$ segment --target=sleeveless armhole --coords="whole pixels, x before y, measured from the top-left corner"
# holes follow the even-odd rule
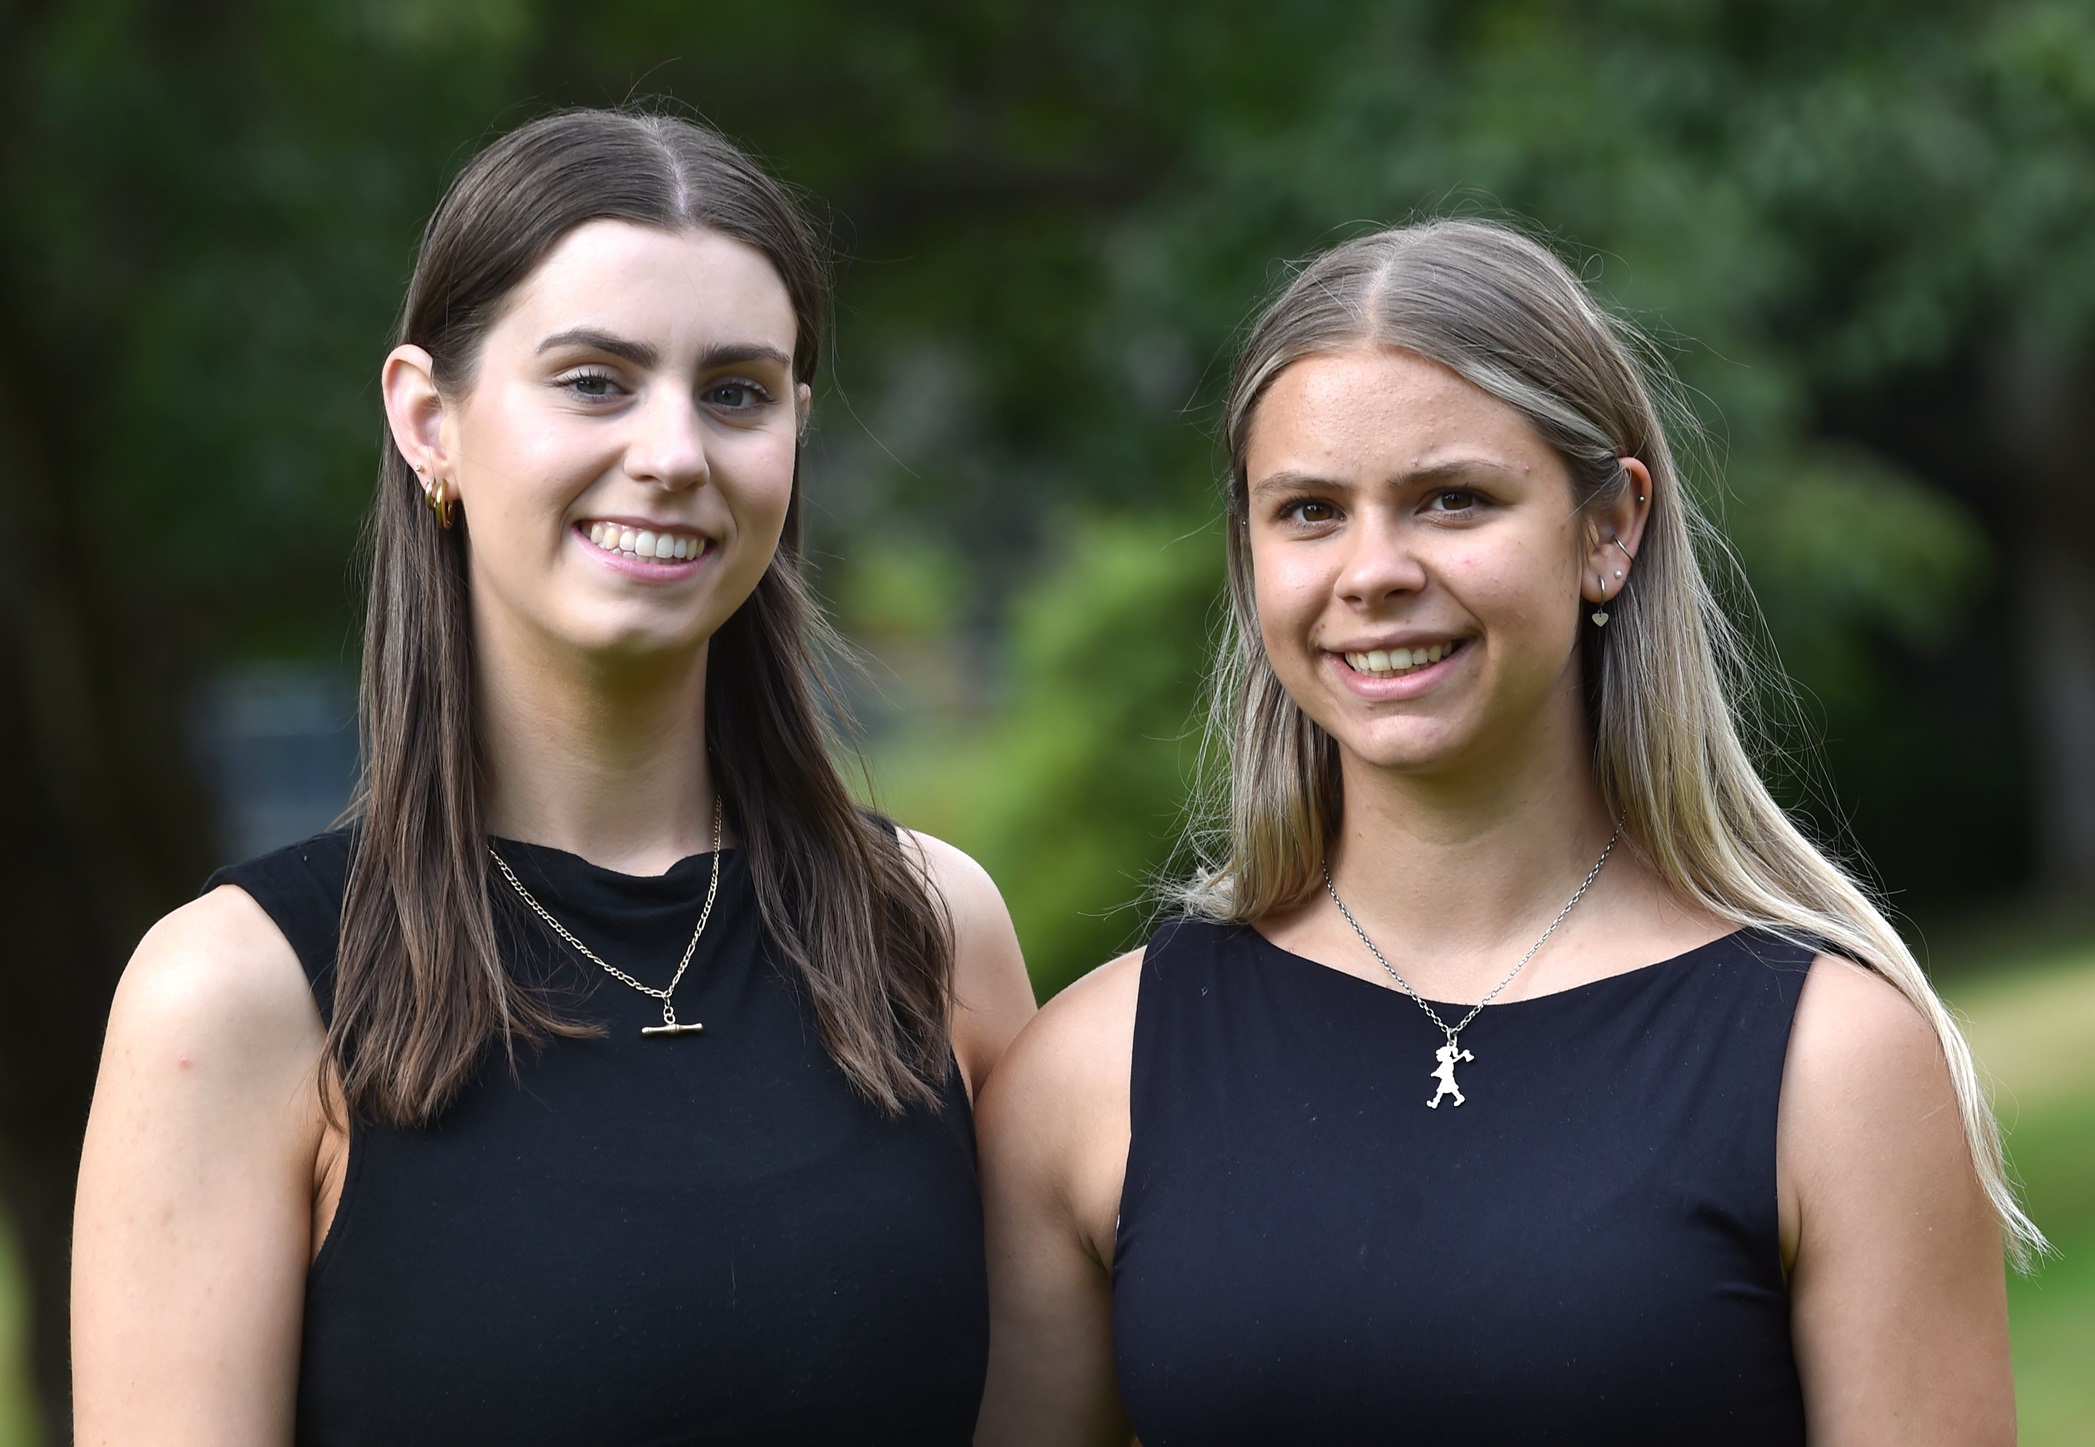
[[[335,967],[338,950],[341,912],[353,842],[350,829],[322,834],[268,854],[217,870],[204,883],[202,894],[224,884],[240,888],[256,901],[291,945],[307,978],[324,1027],[332,1029]],[[342,1185],[320,1247],[308,1264],[306,1277],[308,1297],[336,1257],[352,1220],[364,1158],[363,1127],[352,1111],[347,1120]]]
[[[351,849],[351,832],[345,829],[326,833],[262,856],[215,871],[205,883],[203,893],[227,883],[242,889],[263,909],[291,945],[308,980],[325,1026],[332,1027],[335,971],[343,900]]]
[[[1145,947],[1139,974],[1129,1073],[1129,1146],[1114,1226],[1114,1251],[1109,1275],[1117,1283],[1132,1208],[1139,1204],[1147,1183],[1146,1121],[1152,1114],[1150,1107],[1158,1090],[1170,1091],[1170,1081],[1157,1078],[1168,1072],[1168,1063],[1161,1059],[1164,1016],[1171,1006],[1165,997],[1171,992],[1172,957],[1189,931],[1196,936],[1228,927],[1186,917],[1173,917],[1161,923]]]
[[[968,1084],[960,1067],[950,1024],[946,1029],[947,1067],[945,1080],[939,1083],[940,1099],[938,1109],[940,1116],[945,1117],[947,1103],[958,1103],[957,1127],[972,1162],[976,1159],[976,1143],[973,1132],[973,1103]],[[882,830],[900,850],[900,826],[893,818],[874,808],[860,805],[859,815]],[[790,977],[782,965],[774,960],[774,966],[796,992],[803,987],[799,981]],[[927,885],[935,897],[938,893],[926,871],[922,871]]]

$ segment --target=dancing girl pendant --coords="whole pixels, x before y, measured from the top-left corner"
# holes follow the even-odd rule
[[[1622,832],[1619,823],[1609,841],[1577,890],[1520,960],[1456,1025],[1449,1026],[1436,1011],[1387,960],[1338,895],[1327,864],[1323,866],[1323,884],[1340,914],[1392,980],[1418,1005],[1446,1037],[1435,1053],[1436,1065],[1430,1074],[1437,1083],[1436,1091],[1426,1104],[1436,1110],[1444,1098],[1452,1096],[1455,1107],[1461,1106],[1467,1099],[1454,1078],[1457,1065],[1474,1061],[1474,1055],[1460,1045],[1459,1036],[1515,978],[1582,899],[1606,863]]]

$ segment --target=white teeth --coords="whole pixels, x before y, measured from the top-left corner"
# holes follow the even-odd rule
[[[1389,650],[1373,650],[1362,652],[1349,652],[1343,655],[1355,671],[1375,676],[1389,677],[1398,676],[1438,662],[1454,650],[1454,645],[1450,643]]]
[[[642,559],[668,561],[696,558],[704,552],[706,544],[703,538],[655,531],[651,529],[631,529],[615,523],[598,521],[590,524],[587,535],[592,544],[607,552],[620,553]]]

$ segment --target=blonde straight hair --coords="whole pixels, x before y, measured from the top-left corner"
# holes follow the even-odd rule
[[[1605,310],[1553,252],[1502,224],[1443,219],[1382,231],[1335,247],[1306,266],[1254,322],[1234,370],[1224,422],[1230,462],[1226,521],[1230,611],[1213,682],[1209,742],[1227,761],[1227,783],[1197,803],[1190,847],[1200,867],[1169,891],[1176,908],[1201,918],[1246,924],[1309,897],[1344,809],[1336,746],[1283,689],[1261,644],[1248,542],[1246,447],[1256,408],[1273,380],[1296,360],[1364,344],[1403,349],[1437,362],[1523,414],[1564,460],[1581,509],[1607,507],[1629,482],[1619,458],[1637,458],[1651,474],[1650,514],[1633,577],[1610,606],[1610,627],[1586,635],[1581,661],[1597,781],[1626,838],[1680,896],[1718,917],[1863,963],[1896,987],[1933,1025],[1951,1073],[1975,1170],[2018,1264],[2047,1247],[2008,1181],[1999,1132],[1965,1040],[1913,955],[1863,886],[1800,831],[1771,795],[1744,743],[1740,703],[1782,685],[1727,614],[1698,561],[1698,543],[1727,565],[1731,555],[1682,485],[1660,411],[1691,421],[1666,368],[1630,326]]]

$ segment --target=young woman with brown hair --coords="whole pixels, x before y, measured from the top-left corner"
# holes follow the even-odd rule
[[[1069,988],[1020,1036],[982,1103],[994,1334],[980,1441],[990,1444],[1372,1442],[2008,1443],[2014,1438],[2001,1253],[2041,1244],[2005,1184],[1998,1139],[1963,1042],[1905,946],[1862,890],[1784,817],[1750,764],[1733,709],[1752,679],[1695,556],[1699,522],[1629,335],[1549,251],[1498,225],[1444,220],[1367,236],[1317,258],[1264,312],[1247,339],[1228,401],[1228,556],[1234,624],[1219,666],[1214,726],[1230,767],[1200,870],[1150,944]]]
[[[375,504],[363,688],[365,771],[352,826],[231,869],[144,939],[117,996],[86,1145],[76,1230],[74,1338],[80,1442],[964,1442],[976,1418],[987,1328],[969,1097],[1033,1006],[1007,916],[987,876],[947,845],[889,827],[854,806],[831,760],[813,652],[825,634],[801,586],[798,463],[828,307],[823,253],[780,184],[709,128],[662,116],[576,111],[510,133],[465,167],[430,220],[382,387],[390,429]]]

